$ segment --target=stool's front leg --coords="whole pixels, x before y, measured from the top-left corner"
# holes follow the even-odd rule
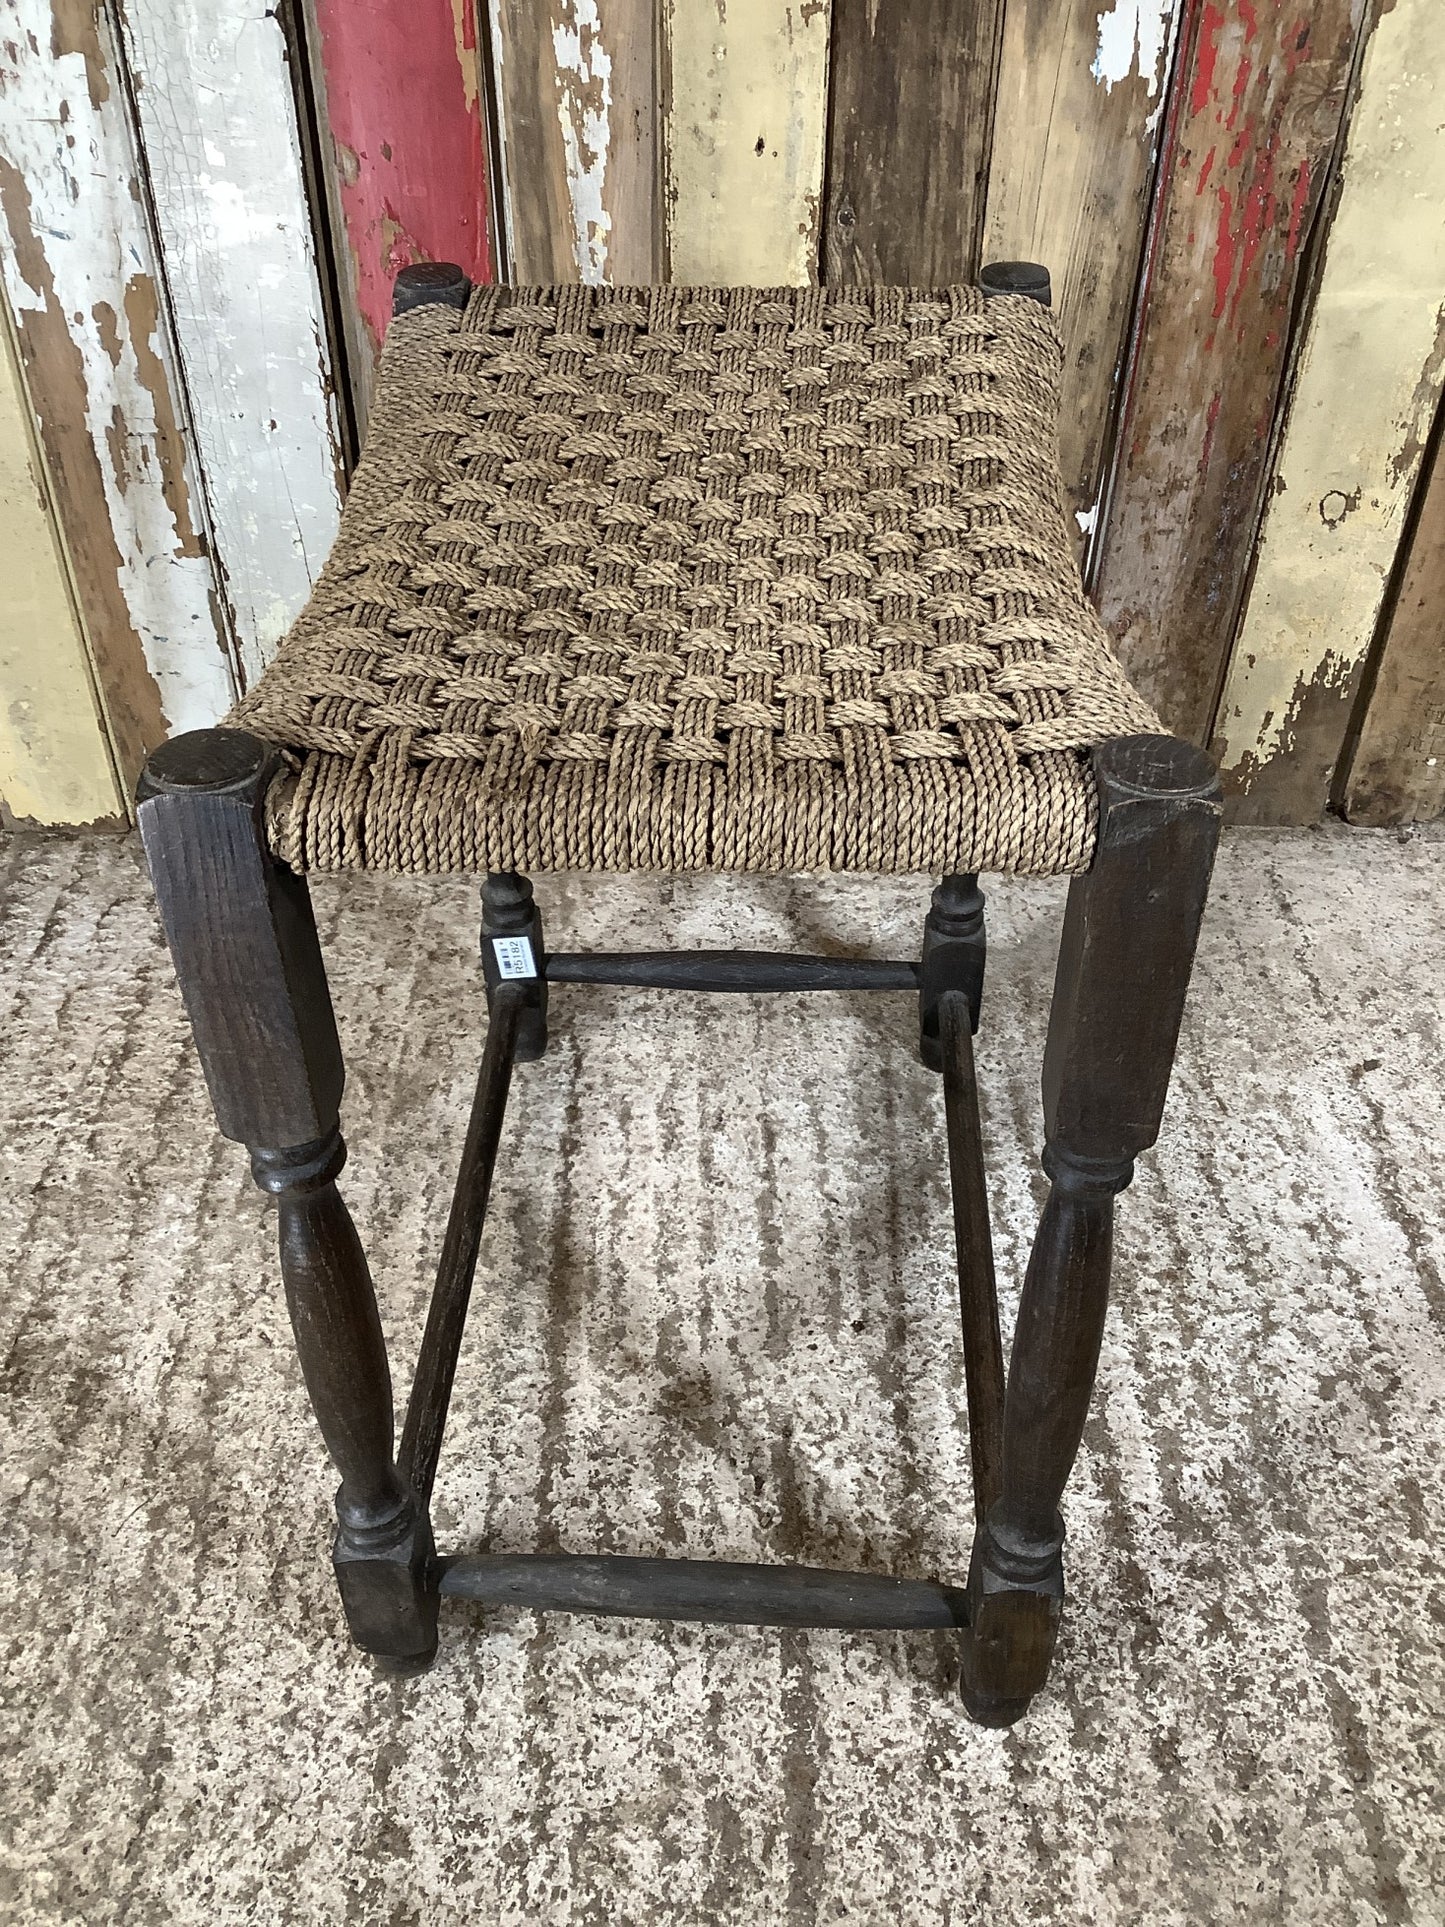
[[[256,1182],[277,1198],[282,1272],[306,1387],[340,1480],[334,1564],[351,1632],[358,1644],[396,1666],[425,1665],[435,1652],[437,1602],[428,1519],[394,1464],[391,1382],[374,1292],[357,1234],[335,1184],[346,1154],[337,1124],[344,1069],[305,882],[271,857],[263,837],[262,810],[276,760],[266,744],[241,731],[207,730],[176,737],[150,757],[139,788],[140,828],[169,943],[221,1132],[249,1147]]]
[[[1101,814],[1095,862],[1070,888],[1044,1064],[1045,1168],[1052,1182],[1024,1283],[1005,1400],[1001,1495],[977,1531],[969,1582],[972,1624],[964,1645],[963,1694],[969,1713],[986,1724],[1016,1721],[1047,1677],[1063,1598],[1059,1502],[1082,1436],[1096,1372],[1109,1286],[1114,1195],[1130,1183],[1134,1158],[1157,1139],[1218,833],[1221,804],[1215,767],[1203,752],[1169,737],[1132,737],[1107,742],[1094,755]]]

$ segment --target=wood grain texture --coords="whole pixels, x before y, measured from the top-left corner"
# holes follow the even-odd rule
[[[830,18],[829,0],[666,0],[664,12],[669,87],[665,110],[666,218],[671,280],[684,285],[808,285],[819,277],[820,230],[827,101]]]
[[[661,207],[658,174],[659,73],[657,19],[650,0],[490,0],[494,90],[501,133],[509,276],[516,283],[646,284],[666,278],[660,241]]]
[[[257,679],[299,612],[336,533],[340,495],[340,460],[328,346],[285,42],[275,9],[262,0],[193,0],[179,10],[165,0],[130,0],[120,15],[170,299],[172,323],[193,413],[196,455],[205,478],[215,549],[223,577],[245,680]]]
[[[1445,432],[1437,426],[1432,465],[1402,573],[1397,601],[1381,644],[1375,674],[1342,795],[1344,813],[1350,822],[1377,827],[1432,819],[1445,812]]]
[[[120,62],[100,0],[0,0],[0,261],[26,379],[123,780],[128,788],[150,748],[174,729],[208,725],[229,707],[236,687],[232,643],[208,549],[203,492],[185,432],[185,408],[162,302],[163,275],[152,244],[141,168],[133,144]]]
[[[1273,474],[1249,600],[1232,657],[1215,738],[1237,821],[1313,822],[1324,809],[1440,392],[1445,359],[1445,169],[1445,16],[1435,0],[1396,0],[1380,7],[1361,64],[1360,92],[1348,129],[1338,206],[1328,236],[1320,285]]]
[[[0,297],[0,555],[4,556],[4,589],[0,596],[0,822],[7,826],[124,826],[126,816],[101,715],[85,638],[72,598],[69,574],[40,451],[32,436],[29,404],[14,351],[8,314]]]
[[[337,229],[338,277],[350,315],[347,334],[358,413],[364,420],[374,373],[374,360],[390,314],[392,280],[400,269],[419,260],[455,261],[473,281],[490,282],[493,270],[477,18],[467,0],[417,0],[403,7],[388,0],[307,0],[316,84],[326,120],[322,148]]]
[[[1048,266],[1066,346],[1060,425],[1060,459],[1066,487],[1084,539],[1093,536],[1145,236],[1165,91],[1180,0],[1116,0],[1100,9],[1099,0],[1010,0],[1005,13],[992,139],[982,257],[1032,260]]]
[[[830,52],[827,190],[823,236],[825,278],[832,283],[944,286],[972,280],[979,266],[1003,7],[1002,0],[982,0],[961,12],[953,0],[909,0],[884,10],[873,0],[834,0]]]
[[[1361,0],[1325,0],[1306,11],[1294,0],[1192,0],[1168,130],[1155,245],[1143,299],[1135,361],[1096,578],[1098,604],[1133,679],[1171,729],[1195,742],[1209,739],[1262,509],[1272,422],[1286,376],[1308,242],[1343,118]]]

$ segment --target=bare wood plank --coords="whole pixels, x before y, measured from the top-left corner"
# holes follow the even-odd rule
[[[187,441],[181,388],[162,307],[163,278],[156,263],[108,13],[98,0],[0,0],[0,205],[0,261],[25,373],[123,780],[129,788],[150,750],[172,731],[207,726],[229,707],[236,686],[225,603],[208,552],[204,497]]]
[[[1343,795],[1344,814],[1351,823],[1377,827],[1429,820],[1445,814],[1445,421],[1438,424],[1433,462],[1403,570],[1398,597],[1383,643]]]
[[[7,826],[123,827],[127,823],[82,630],[71,597],[68,571],[11,335],[8,313],[0,298],[0,554],[5,557],[4,591],[0,596],[0,820]]]
[[[665,17],[670,85],[665,114],[666,212],[671,278],[682,285],[806,285],[818,281],[830,25],[830,0],[666,0]]]
[[[645,284],[664,279],[658,163],[658,29],[652,0],[491,0],[493,83],[501,130],[510,276],[517,283]]]
[[[335,535],[340,503],[340,458],[323,313],[284,36],[269,0],[194,0],[179,10],[167,0],[130,0],[120,16],[170,297],[172,323],[193,409],[196,447],[206,484],[217,556],[224,573],[245,680],[258,678],[304,603]]]
[[[830,56],[827,192],[823,237],[825,278],[832,283],[945,286],[973,280],[979,266],[1004,0],[980,0],[960,17],[954,0],[910,0],[885,10],[874,0],[834,0]]]
[[[1144,243],[1165,93],[1181,0],[1046,0],[1010,0],[1005,13],[983,242],[984,259],[1031,259],[1049,267],[1066,347],[1060,427],[1060,458],[1065,484],[1083,536],[1091,539],[1097,525],[1100,494]]]
[[[389,320],[392,282],[401,268],[421,260],[455,261],[473,281],[491,282],[493,261],[477,19],[472,6],[457,0],[305,0],[315,80],[326,121],[322,145],[339,244],[338,276],[350,317],[346,331],[358,416],[365,421],[378,348]]]
[[[1098,604],[1132,678],[1174,731],[1197,743],[1208,740],[1263,506],[1271,425],[1284,383],[1311,230],[1342,123],[1359,22],[1360,0],[1322,0],[1305,19],[1294,0],[1194,0],[1171,110],[1157,232],[1096,581]]]
[[[1320,286],[1273,475],[1249,600],[1231,662],[1215,735],[1235,820],[1278,823],[1313,822],[1324,809],[1445,373],[1445,139],[1441,136],[1440,74],[1445,68],[1445,17],[1435,0],[1379,0],[1378,16],[1363,55],[1359,95],[1347,134],[1338,207],[1328,237]]]

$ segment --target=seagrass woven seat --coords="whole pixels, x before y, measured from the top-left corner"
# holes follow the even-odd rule
[[[433,301],[395,318],[386,341],[369,439],[329,564],[277,660],[229,719],[284,750],[288,772],[267,803],[271,847],[293,870],[1083,871],[1090,862],[1099,817],[1088,749],[1160,725],[1126,681],[1079,586],[1055,456],[1061,346],[1050,310],[1021,295],[987,299],[977,290],[592,288],[473,289],[463,310]]]

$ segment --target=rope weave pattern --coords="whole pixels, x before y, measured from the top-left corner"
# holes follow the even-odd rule
[[[998,870],[1057,872],[1088,867],[1097,817],[1085,750],[1105,737],[1159,727],[1121,673],[1074,570],[1054,452],[1061,350],[1049,312],[1019,297],[986,302],[975,290],[590,288],[476,289],[465,312],[426,306],[390,327],[368,445],[328,567],[276,662],[229,719],[283,746],[292,772],[271,798],[270,831],[277,853],[298,869]]]

